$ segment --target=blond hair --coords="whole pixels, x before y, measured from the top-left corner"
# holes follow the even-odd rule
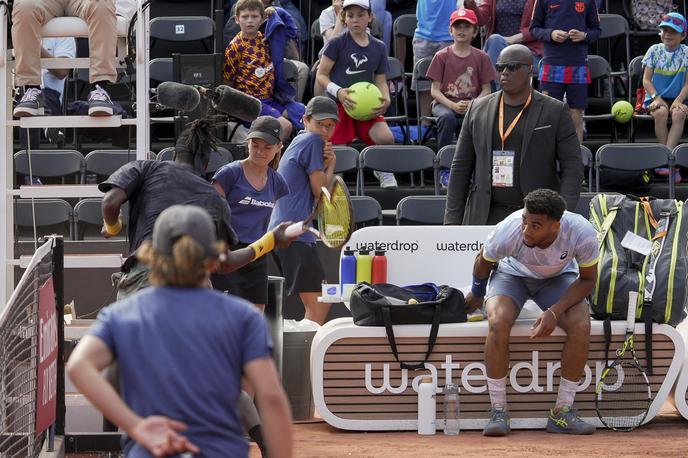
[[[150,268],[149,277],[150,283],[155,286],[167,286],[196,287],[204,281],[208,273],[213,269],[216,258],[207,256],[201,245],[188,235],[184,235],[174,242],[171,255],[162,254],[154,250],[151,240],[145,240],[137,251],[137,258]],[[217,246],[218,252],[225,251],[226,247],[221,241]]]

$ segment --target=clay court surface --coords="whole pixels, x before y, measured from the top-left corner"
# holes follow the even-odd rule
[[[565,436],[530,430],[517,430],[505,438],[484,438],[479,431],[462,431],[459,436],[449,437],[440,433],[434,436],[422,437],[413,432],[355,432],[338,430],[323,422],[294,424],[294,457],[356,457],[389,458],[493,457],[625,457],[688,457],[688,422],[667,404],[660,414],[650,423],[631,433],[619,433],[601,429],[591,436]],[[258,449],[252,445],[250,458],[261,458]],[[66,456],[74,458],[101,456],[92,454],[74,454]]]

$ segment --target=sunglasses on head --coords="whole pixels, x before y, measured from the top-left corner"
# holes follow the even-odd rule
[[[667,22],[683,28],[685,27],[685,23],[684,22],[681,18],[675,17],[668,15],[666,15],[661,18],[662,23],[663,22]]]
[[[529,66],[532,64],[528,64],[520,62],[508,62],[504,63],[496,63],[495,66],[496,71],[501,73],[502,72],[506,69],[507,69],[511,72],[515,71],[522,67],[523,66]]]

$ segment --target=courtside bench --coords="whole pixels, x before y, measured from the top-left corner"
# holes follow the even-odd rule
[[[316,333],[311,350],[311,375],[315,408],[325,421],[336,428],[352,430],[415,430],[417,426],[417,388],[421,375],[431,375],[440,389],[448,381],[460,384],[461,428],[466,429],[482,429],[488,420],[490,405],[483,359],[483,348],[488,322],[442,324],[434,350],[422,371],[401,370],[392,353],[383,327],[360,327],[354,325],[351,318],[340,318],[327,323]],[[388,262],[388,282],[401,285],[431,282],[459,287],[470,283],[474,258],[492,226],[398,226],[394,227],[367,227],[355,232],[348,244],[351,248],[385,249]],[[548,410],[556,400],[560,373],[559,364],[566,334],[559,328],[548,338],[530,340],[530,328],[539,311],[536,306],[527,304],[512,331],[507,389],[512,428],[545,428]],[[650,377],[653,399],[646,421],[651,421],[668,398],[685,364],[686,355],[684,338],[669,325],[654,325],[653,352],[654,375]],[[595,413],[594,398],[595,386],[605,366],[603,323],[593,320],[589,358],[575,404],[582,418],[602,427]],[[419,361],[424,357],[430,325],[394,326],[400,358],[405,361]],[[612,351],[619,347],[624,338],[625,321],[612,324]],[[644,324],[636,324],[636,345],[639,359],[644,360]],[[437,398],[437,429],[443,429],[441,393]],[[677,392],[682,390],[684,407],[688,374],[684,371]]]

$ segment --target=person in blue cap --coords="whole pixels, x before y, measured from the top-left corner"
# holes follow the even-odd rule
[[[659,25],[661,43],[652,45],[646,53],[642,61],[644,69],[642,83],[645,90],[645,97],[643,106],[654,119],[657,142],[665,145],[672,150],[680,141],[688,108],[684,102],[688,94],[688,81],[686,77],[686,66],[688,62],[688,46],[681,44],[686,37],[686,20],[684,16],[675,12],[671,12],[662,17],[662,21]],[[661,168],[654,171],[658,174],[667,176],[670,172],[668,168]],[[676,169],[674,179],[676,183],[681,183],[680,171]]]

